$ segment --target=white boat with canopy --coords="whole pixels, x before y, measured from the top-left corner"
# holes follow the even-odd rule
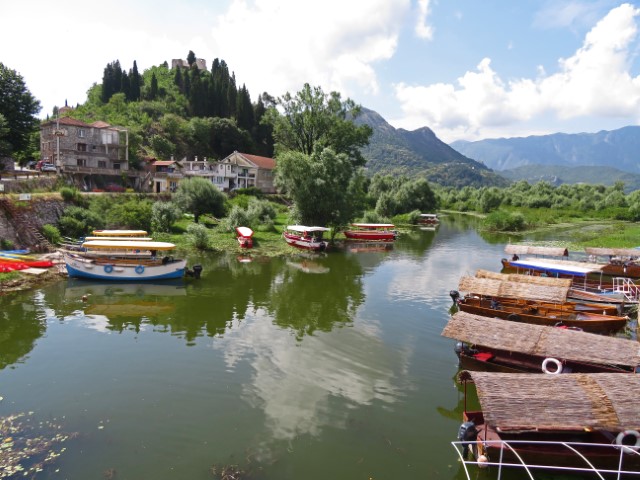
[[[158,252],[169,252],[175,249],[175,245],[167,242],[141,241],[132,238],[117,240],[95,240],[87,241],[82,244],[83,252],[63,252],[68,274],[73,277],[107,280],[127,281],[136,280],[154,280],[176,278],[184,276],[186,268],[186,260],[176,259],[168,255],[158,256]]]

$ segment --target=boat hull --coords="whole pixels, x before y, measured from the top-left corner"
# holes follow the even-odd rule
[[[142,281],[159,280],[181,278],[184,276],[186,267],[186,260],[177,260],[171,261],[165,264],[153,265],[145,265],[132,263],[126,264],[97,263],[89,259],[65,255],[65,260],[67,271],[69,277],[113,281]]]
[[[396,233],[389,231],[345,231],[343,232],[346,238],[350,240],[365,241],[378,241],[393,242],[396,238]]]
[[[467,303],[463,300],[458,303],[459,309],[465,312],[488,317],[499,318],[512,321],[516,321],[540,325],[552,326],[561,325],[572,327],[576,327],[588,332],[599,333],[613,333],[625,327],[627,323],[628,318],[605,315],[600,315],[586,312],[574,313],[565,313],[555,312],[549,316],[534,315],[523,311],[517,312],[511,309],[492,308],[472,303]]]
[[[286,242],[290,245],[297,248],[306,250],[317,251],[322,251],[326,249],[328,244],[326,241],[322,240],[313,239],[308,239],[299,235],[295,235],[285,232],[283,236]]]

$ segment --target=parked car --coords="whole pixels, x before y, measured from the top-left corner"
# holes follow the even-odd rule
[[[56,170],[56,169],[55,165],[46,163],[41,165],[41,171],[45,172],[48,171],[55,172]]]
[[[125,187],[122,186],[117,184],[111,183],[107,184],[104,188],[105,191],[110,192],[124,192],[126,191]]]

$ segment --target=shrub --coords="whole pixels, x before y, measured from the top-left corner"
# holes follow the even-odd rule
[[[524,216],[520,212],[511,213],[500,210],[498,210],[489,214],[484,221],[484,227],[489,230],[496,231],[505,231],[509,232],[520,231],[525,228],[526,224]]]
[[[14,244],[11,240],[3,238],[1,239],[0,240],[0,249],[5,250],[10,250],[14,249]]]
[[[205,226],[195,223],[191,223],[187,228],[187,234],[191,243],[197,248],[203,250],[208,248],[209,244],[208,230]]]
[[[262,198],[264,197],[264,193],[257,187],[249,187],[247,188],[239,188],[233,192],[237,195],[254,196],[252,197]]]
[[[69,216],[64,216],[59,219],[58,224],[59,230],[62,235],[74,238],[85,236],[88,230],[86,224],[81,221]]]
[[[250,226],[249,219],[246,211],[242,208],[237,205],[234,205],[231,210],[228,216],[221,220],[219,228],[227,232],[232,232],[236,227],[241,226]]]
[[[276,218],[276,213],[275,209],[271,203],[267,201],[262,201],[255,198],[252,198],[249,203],[246,214],[250,225],[255,225],[267,222],[272,221]]]
[[[63,187],[60,189],[60,193],[64,201],[69,202],[80,203],[81,199],[80,192],[76,188],[68,187]]]
[[[46,238],[48,242],[54,245],[61,243],[62,237],[59,230],[56,226],[49,224],[45,224],[42,228],[42,235]]]
[[[180,216],[180,211],[175,205],[169,202],[157,202],[152,205],[151,218],[151,229],[155,232],[169,232],[173,223],[177,221]]]

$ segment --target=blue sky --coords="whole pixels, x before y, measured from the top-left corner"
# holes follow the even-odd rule
[[[239,85],[245,83],[254,100],[264,90],[275,96],[297,91],[305,82],[338,92],[381,114],[393,126],[413,130],[427,125],[444,141],[535,135],[559,132],[573,133],[615,129],[640,122],[640,2],[561,0],[327,0],[319,1],[293,0],[114,0],[100,5],[77,0],[5,2],[0,17],[0,62],[20,73],[43,107],[41,117],[51,112],[54,105],[84,103],[89,86],[101,80],[105,64],[117,59],[128,69],[135,59],[140,70],[186,55],[190,49],[210,64],[214,58],[223,58],[235,73]]]

